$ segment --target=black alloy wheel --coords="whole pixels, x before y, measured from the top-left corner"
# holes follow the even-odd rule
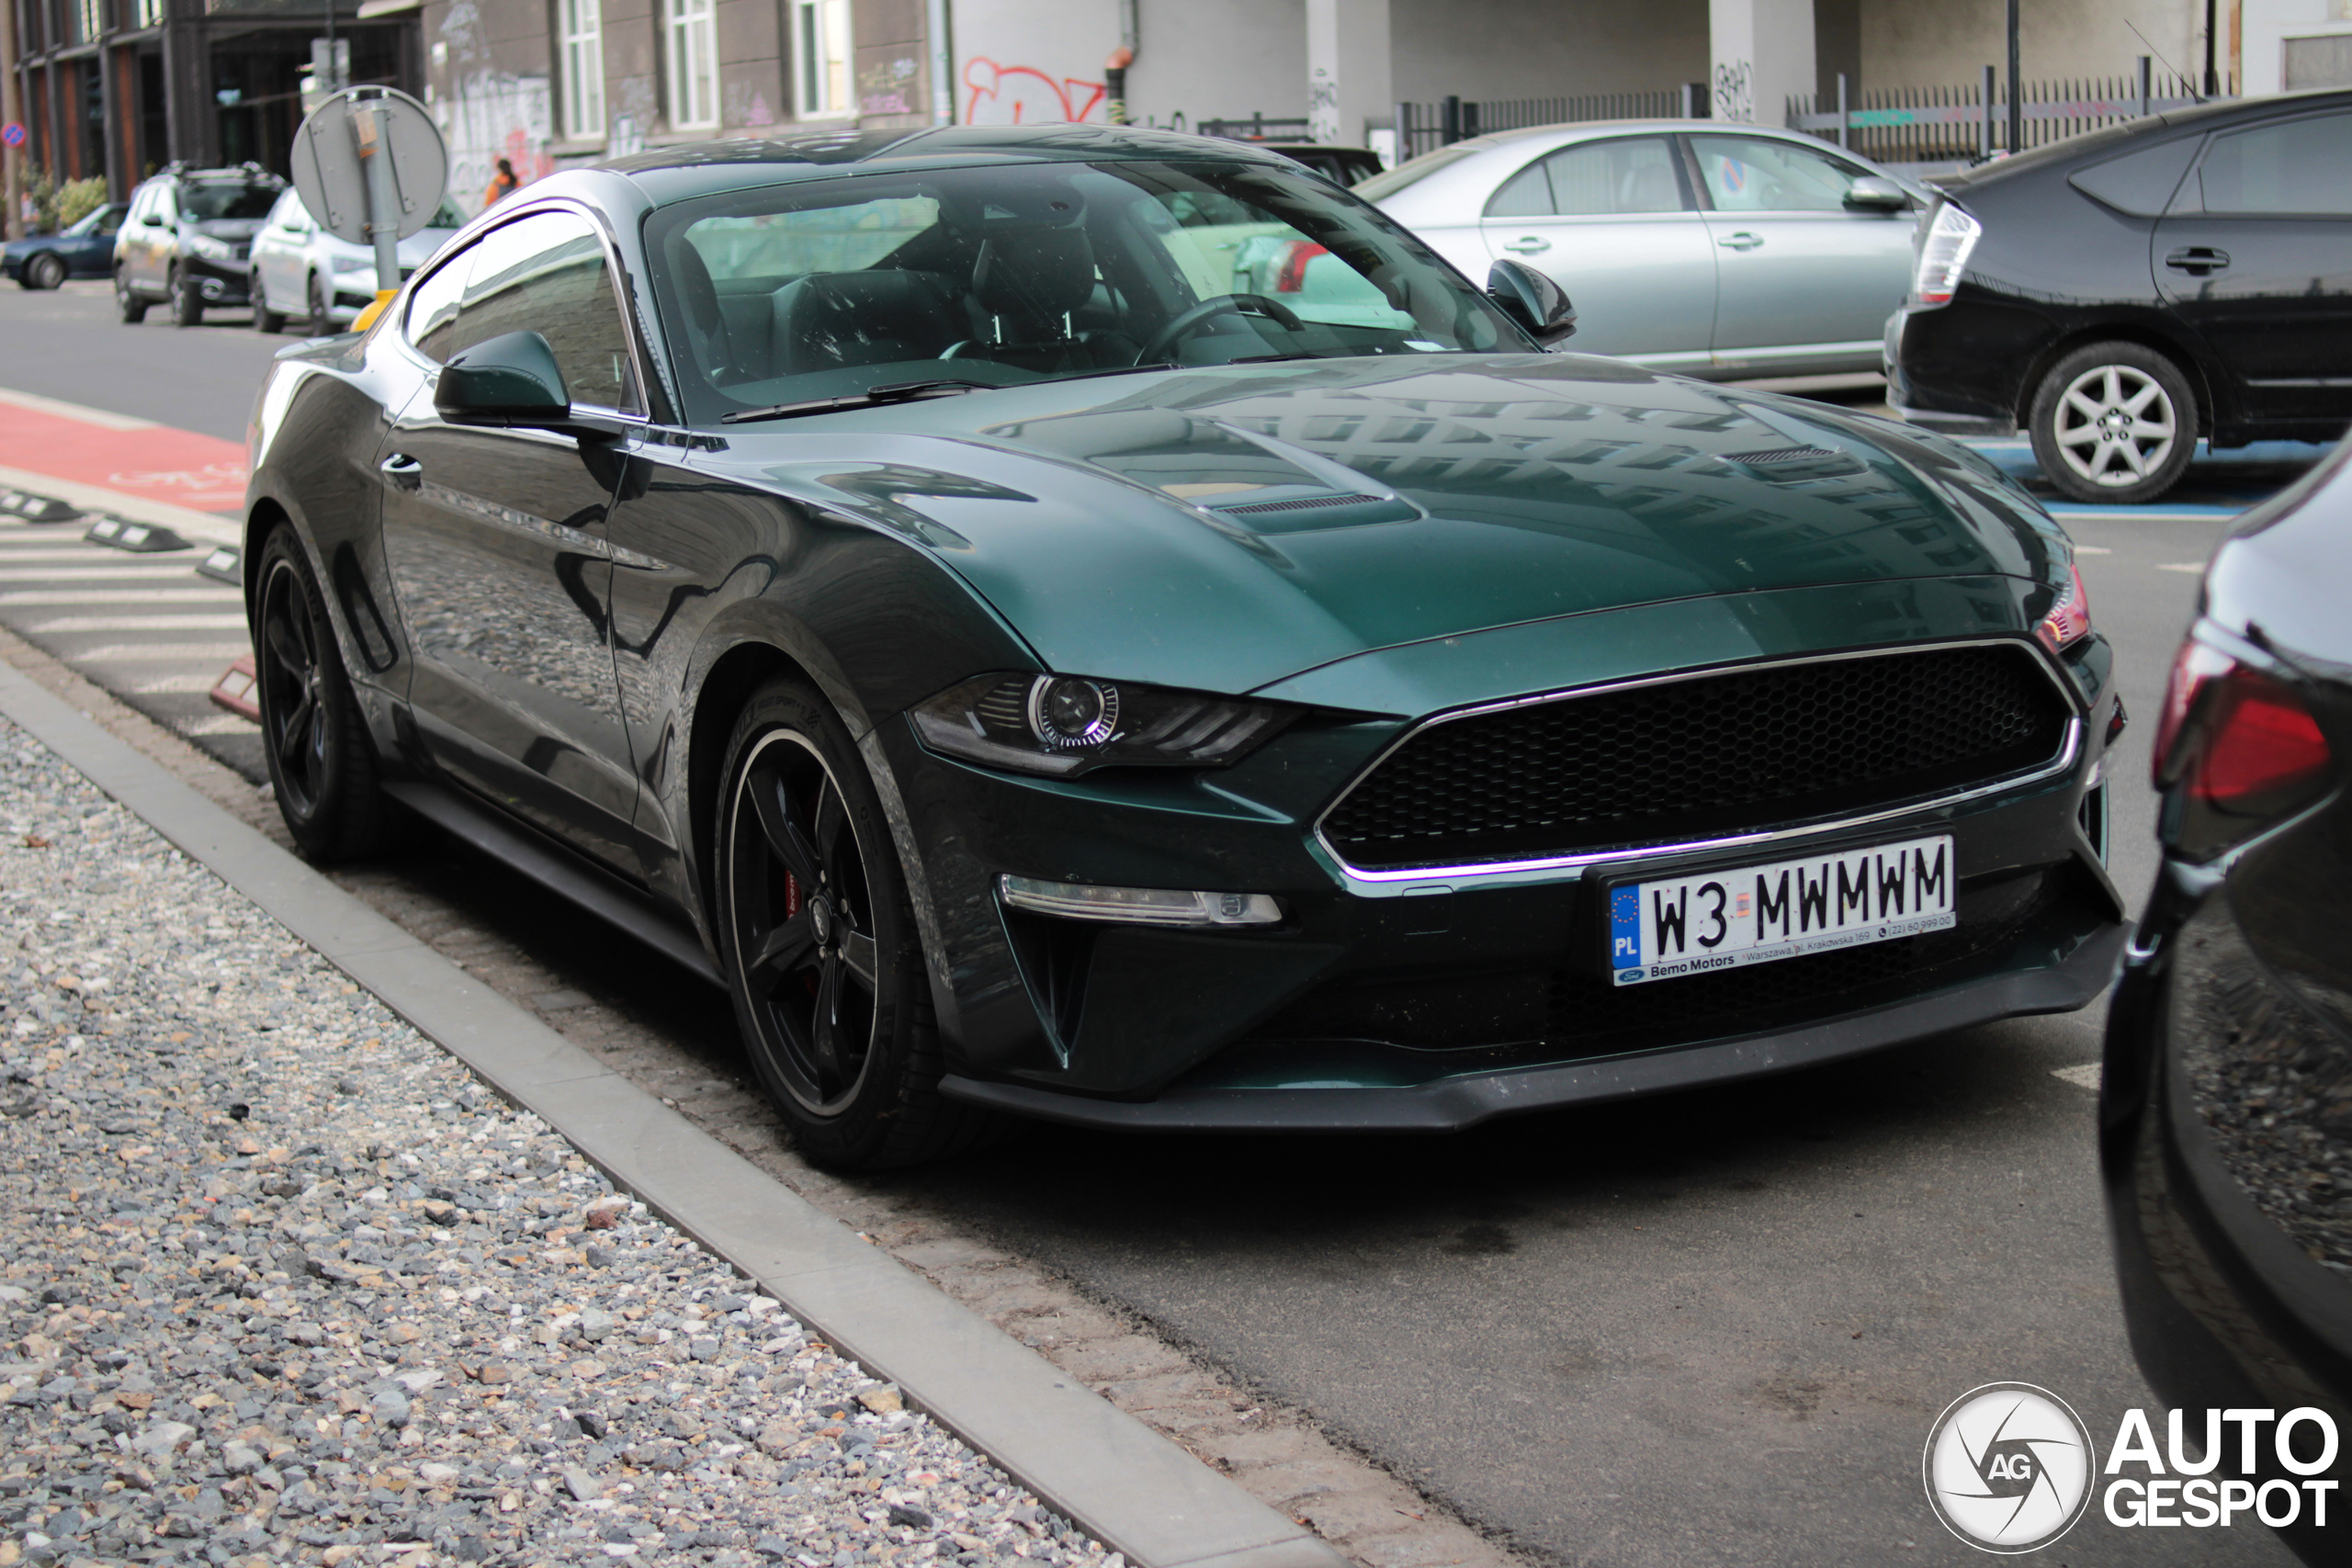
[[[255,330],[266,334],[277,334],[282,331],[286,319],[284,315],[270,309],[260,272],[256,268],[249,275],[249,297],[252,302],[253,322]]]
[[[836,1168],[880,1168],[935,1158],[967,1148],[998,1122],[993,1115],[941,1099],[935,1086],[944,1070],[914,915],[878,796],[842,723],[820,696],[796,682],[779,680],[753,694],[730,736],[717,841],[718,925],[724,967],[752,1064],[808,1159]]]
[[[198,286],[184,268],[175,264],[171,271],[167,291],[172,318],[175,325],[184,328],[198,326],[202,322],[205,306]]]
[[[307,336],[321,337],[334,335],[337,330],[332,316],[332,298],[322,282],[315,274],[308,281],[307,297],[309,314]]]
[[[24,273],[26,287],[35,289],[51,290],[61,288],[67,278],[67,270],[62,259],[53,253],[43,253],[33,257],[27,263]]]
[[[148,303],[134,291],[125,272],[118,268],[114,276],[115,297],[121,321],[127,324],[137,324],[143,321],[149,308]]]
[[[376,759],[309,560],[289,525],[279,525],[264,546],[254,612],[257,696],[267,766],[279,811],[299,848],[313,861],[330,862],[366,857],[385,848],[390,837],[390,802],[380,790]]]

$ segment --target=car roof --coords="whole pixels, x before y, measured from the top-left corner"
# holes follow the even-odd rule
[[[1144,128],[1041,123],[1034,126],[955,126],[876,130],[845,130],[664,146],[607,161],[594,167],[631,179],[655,205],[745,186],[837,176],[842,174],[983,164],[1179,159],[1253,163],[1274,168],[1295,168],[1291,160],[1253,144]]]
[[[2196,133],[2317,109],[2352,107],[2352,89],[2330,88],[2239,99],[2222,99],[2170,110],[2101,128],[1949,175],[1937,176],[1936,185],[1950,190],[1988,187],[2056,165],[2071,169],[2075,162],[2090,155],[2109,156],[2127,142],[2175,133]]]

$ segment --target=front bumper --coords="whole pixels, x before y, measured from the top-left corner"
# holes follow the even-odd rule
[[[2099,650],[2079,745],[2055,773],[1832,831],[1605,865],[1543,867],[1378,882],[1347,874],[1313,837],[1312,825],[1335,786],[1379,751],[1397,728],[1389,721],[1295,730],[1240,765],[1214,775],[1113,773],[1065,782],[1018,778],[933,756],[896,719],[865,739],[875,775],[891,781],[949,1061],[944,1093],[1056,1120],[1134,1128],[1454,1128],[1510,1110],[1604,1099],[1817,1063],[2005,1016],[2079,1009],[2105,987],[2120,942],[2120,906],[2100,863],[2098,762],[2113,706]],[[1960,930],[1710,975],[1612,989],[1603,973],[1603,880],[1637,865],[1644,875],[1744,865],[1939,832],[1955,836]],[[1272,895],[1285,910],[1280,927],[1244,931],[1171,931],[1061,919],[1003,907],[996,882],[1005,873],[1054,881]]]
[[[247,304],[249,296],[248,275],[244,259],[224,264],[187,251],[182,254],[179,265],[205,304],[228,306]]]
[[[2116,989],[2108,1024],[2101,1103],[2101,1160],[2125,1321],[2139,1366],[2165,1404],[2187,1411],[2194,1432],[2199,1410],[2323,1408],[2344,1432],[2352,1428],[2352,1258],[2322,1190],[2316,1201],[2281,1166],[2321,1168],[2344,1156],[2341,1122],[2305,1115],[2290,1096],[2237,1118],[2212,1069],[2291,1060],[2287,1080],[2316,1103],[2343,1055],[2342,1040],[2250,951],[2229,912],[2229,896],[2210,873],[2167,862]],[[2308,1511],[2280,1535],[2311,1563],[2341,1562],[2341,1544],[2309,1525]],[[2352,1449],[2324,1474],[2352,1485]],[[2294,1483],[2305,1479],[2273,1468],[2264,1473]]]

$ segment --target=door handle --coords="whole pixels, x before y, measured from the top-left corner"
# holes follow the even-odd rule
[[[1551,241],[1536,236],[1524,236],[1515,241],[1504,243],[1501,248],[1522,254],[1540,254],[1551,248]]]
[[[421,488],[423,468],[420,461],[405,454],[394,453],[379,463],[379,471],[392,487],[401,491],[413,492]]]
[[[2226,253],[2215,248],[2203,246],[2191,246],[2174,251],[2165,257],[2165,264],[2168,267],[2199,276],[2227,268],[2231,260]]]
[[[1734,233],[1717,242],[1722,246],[1743,252],[1760,247],[1765,242],[1762,237],[1752,232],[1744,231]]]

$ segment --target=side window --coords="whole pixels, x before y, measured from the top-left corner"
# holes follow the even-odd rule
[[[2337,114],[2272,123],[2215,137],[2199,172],[2204,210],[2216,213],[2352,216],[2352,115]]]
[[[1719,210],[1733,212],[1785,211],[1845,211],[1845,195],[1864,171],[1798,146],[1765,138],[1700,135],[1691,140],[1713,205]]]
[[[444,362],[454,350],[450,342],[457,321],[458,305],[476,248],[469,247],[447,260],[412,289],[405,320],[407,341],[435,362]]]
[[[123,220],[123,214],[119,209],[108,209],[102,213],[96,227],[96,233],[100,236],[110,236],[117,233]]]
[[[628,335],[612,285],[600,236],[587,220],[571,212],[540,212],[492,231],[474,244],[454,328],[435,356],[445,359],[473,344],[511,332],[539,331],[548,340],[574,402],[630,411],[640,407],[629,355]]]
[[[1507,182],[1488,204],[1488,217],[1638,215],[1684,210],[1686,205],[1670,143],[1663,137],[1632,137],[1574,145],[1555,152]]]

